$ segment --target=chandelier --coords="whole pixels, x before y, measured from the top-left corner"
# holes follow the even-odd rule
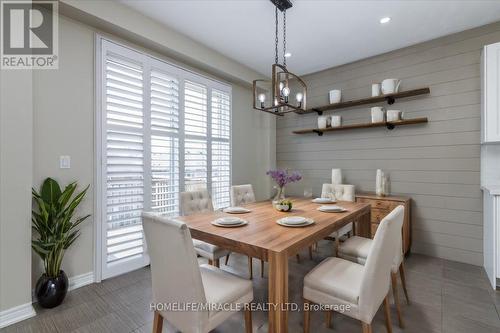
[[[270,0],[275,6],[275,61],[272,67],[272,73],[271,80],[253,80],[253,108],[257,110],[266,112],[281,116],[289,112],[300,112],[306,110],[306,100],[307,88],[303,80],[298,76],[288,71],[286,65],[287,52],[286,51],[286,10],[292,7],[290,0]],[[278,25],[279,11],[282,12],[283,20],[283,60],[281,65],[279,62],[279,54],[278,50],[279,46],[278,29]]]

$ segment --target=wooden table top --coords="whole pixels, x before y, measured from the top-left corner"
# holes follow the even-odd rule
[[[370,205],[365,203],[347,202],[338,202],[337,204],[342,206],[349,211],[341,213],[325,213],[317,210],[320,204],[312,203],[311,199],[299,198],[290,198],[294,204],[292,212],[280,212],[273,208],[270,200],[244,205],[252,212],[244,214],[229,214],[219,211],[178,217],[178,220],[185,222],[190,229],[192,237],[223,247],[229,250],[246,254],[250,256],[267,260],[267,252],[272,251],[277,253],[286,251],[289,255],[293,255],[301,249],[328,235],[370,211]],[[276,220],[288,216],[301,216],[314,219],[315,224],[304,227],[285,227],[277,224]],[[230,228],[214,226],[210,223],[214,220],[226,216],[236,216],[249,221],[246,226]]]

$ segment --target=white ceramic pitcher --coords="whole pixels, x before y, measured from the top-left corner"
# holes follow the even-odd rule
[[[397,93],[399,89],[401,82],[401,80],[397,79],[386,79],[381,82],[381,89],[383,94],[386,94]]]

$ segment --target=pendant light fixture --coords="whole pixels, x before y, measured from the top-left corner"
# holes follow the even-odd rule
[[[270,0],[275,6],[275,61],[272,67],[272,73],[271,80],[253,80],[253,108],[257,110],[266,112],[281,116],[286,113],[291,112],[295,112],[299,113],[306,110],[306,102],[307,88],[303,80],[298,76],[288,71],[286,65],[286,58],[291,55],[286,51],[286,10],[292,7],[290,0]],[[281,12],[283,17],[283,60],[281,65],[279,62],[279,50],[278,26],[279,12]]]

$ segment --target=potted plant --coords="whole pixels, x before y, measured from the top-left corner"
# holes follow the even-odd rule
[[[58,182],[51,178],[46,178],[39,192],[32,188],[32,196],[36,207],[32,212],[32,227],[35,232],[32,241],[32,249],[42,258],[44,265],[44,273],[37,281],[35,292],[39,304],[46,308],[52,308],[61,304],[66,295],[68,287],[68,279],[61,266],[65,252],[79,236],[78,226],[87,219],[90,215],[77,218],[73,218],[76,209],[84,198],[90,185],[81,192],[73,196],[77,187],[77,182],[69,183],[62,192]]]

